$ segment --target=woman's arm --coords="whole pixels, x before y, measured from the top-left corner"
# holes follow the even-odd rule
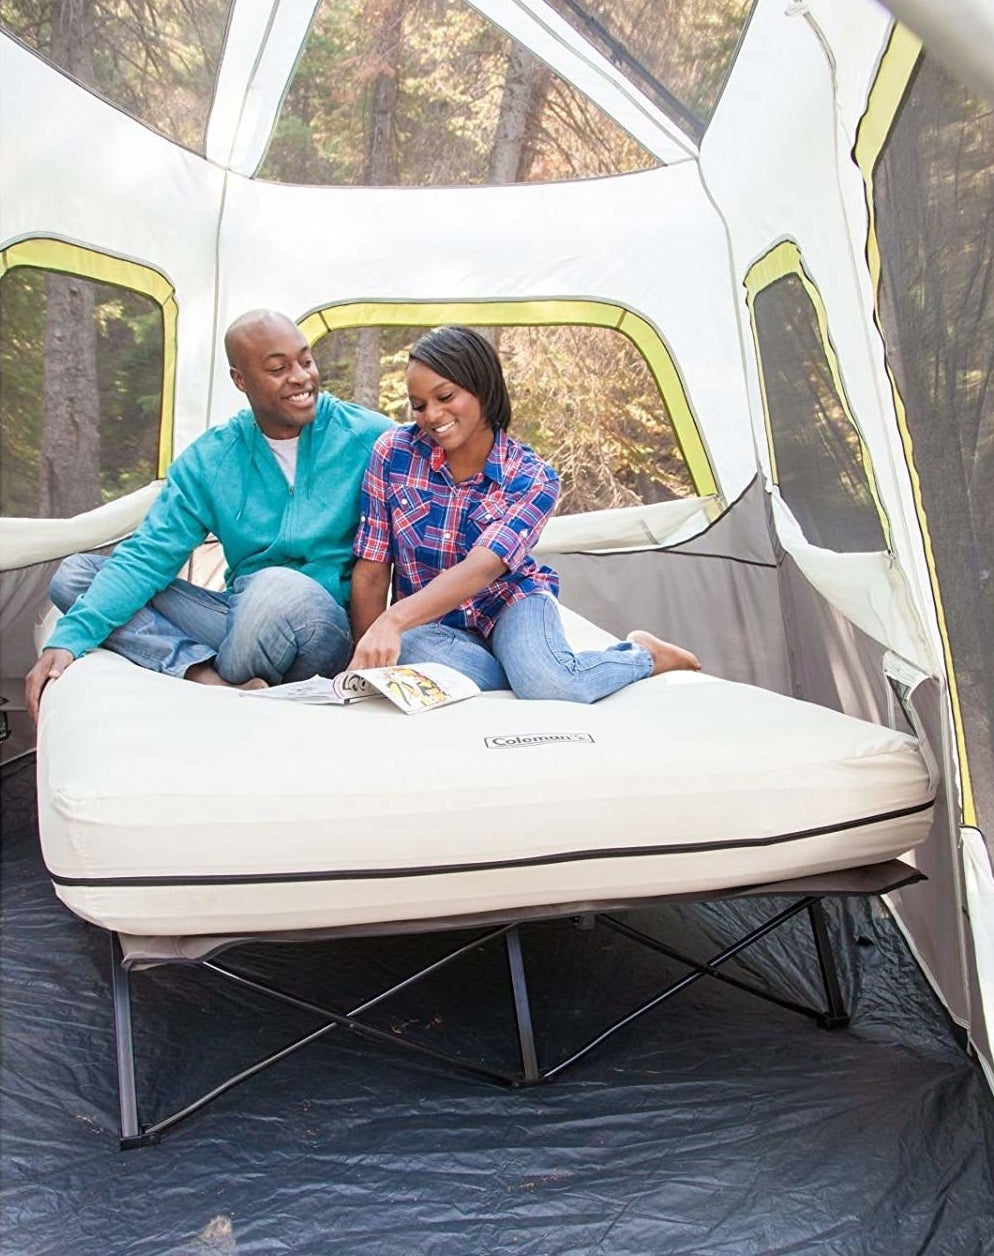
[[[378,617],[386,609],[391,578],[392,564],[359,558],[356,562],[352,573],[351,594],[349,612],[354,642],[359,641]]]
[[[400,652],[401,636],[404,631],[439,619],[490,585],[509,569],[497,554],[483,546],[476,546],[461,561],[437,575],[418,592],[394,602],[375,617],[366,630],[360,635],[357,617],[353,616],[354,634],[358,641],[349,668],[390,666],[396,663]],[[355,598],[355,575],[353,575],[353,606]],[[370,567],[383,564],[365,564]]]

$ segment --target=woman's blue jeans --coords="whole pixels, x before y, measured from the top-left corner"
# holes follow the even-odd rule
[[[157,671],[182,677],[191,666],[214,659],[214,667],[222,678],[236,685],[257,676],[272,684],[308,678],[316,674],[331,676],[344,669],[351,655],[352,641],[347,613],[323,587],[309,577],[291,569],[273,567],[236,579],[231,589],[214,592],[178,578],[101,644],[139,665]],[[53,578],[49,593],[54,604],[64,612],[87,590],[107,557],[80,553],[64,559]]]
[[[652,674],[653,660],[643,647],[626,641],[601,650],[574,652],[565,638],[557,601],[549,594],[539,592],[513,602],[502,611],[488,640],[474,632],[433,622],[404,632],[400,660],[404,665],[432,661],[447,664],[474,680],[483,691],[510,689],[521,699],[554,699],[589,704]]]

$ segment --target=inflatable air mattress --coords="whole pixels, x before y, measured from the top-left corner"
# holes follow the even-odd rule
[[[204,687],[145,671],[104,650],[77,661],[45,694],[38,748],[40,828],[44,858],[59,897],[79,916],[117,932],[146,935],[224,934],[398,924],[537,908],[709,892],[880,862],[908,851],[928,835],[935,786],[914,738],[772,692],[699,674],[675,673],[639,682],[591,706],[517,699],[508,692],[485,695],[412,717],[379,700],[338,708],[253,699],[233,690]],[[607,634],[564,612],[575,646],[603,644]]]

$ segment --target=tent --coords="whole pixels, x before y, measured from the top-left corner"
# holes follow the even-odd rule
[[[615,329],[633,346],[652,379],[685,470],[685,488],[665,499],[557,518],[550,542],[567,604],[613,632],[638,619],[696,648],[713,671],[884,723],[908,719],[942,769],[942,805],[930,839],[914,856],[928,880],[886,903],[927,981],[994,1086],[994,740],[993,736],[994,544],[987,507],[994,484],[994,393],[989,386],[994,315],[994,148],[989,101],[994,94],[994,18],[985,0],[903,0],[887,9],[871,0],[763,0],[740,5],[711,98],[673,87],[654,17],[677,21],[681,5],[473,0],[480,27],[531,53],[641,154],[632,167],[596,177],[476,180],[475,185],[403,186],[403,177],[368,169],[351,184],[281,181],[271,146],[307,63],[310,33],[328,6],[306,0],[214,5],[221,17],[199,129],[170,135],[168,86],[142,117],[99,76],[100,42],[85,55],[47,31],[30,4],[0,6],[0,297],[10,346],[16,282],[42,273],[109,285],[144,298],[160,347],[160,381],[146,418],[154,447],[148,484],[119,473],[103,504],[60,518],[3,509],[0,602],[8,762],[33,746],[17,697],[54,565],[66,553],[113,544],[137,526],[171,457],[237,407],[220,343],[224,328],[242,310],[263,305],[290,312],[315,344],[349,329],[402,328],[454,320],[489,327],[573,326]],[[44,449],[31,455],[70,479],[89,454],[70,443]],[[935,681],[923,706],[901,701],[919,678]],[[15,410],[15,373],[6,360],[5,409]],[[421,6],[420,29],[445,13],[442,3]],[[697,5],[700,62],[710,7]],[[385,24],[403,6],[377,6]]]

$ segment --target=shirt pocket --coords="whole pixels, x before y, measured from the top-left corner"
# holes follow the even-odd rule
[[[467,512],[465,525],[468,545],[471,548],[479,538],[481,534],[494,524],[502,521],[507,511],[507,504],[503,496],[495,495],[490,495],[472,506]]]
[[[428,543],[429,528],[432,505],[432,496],[424,491],[406,486],[391,488],[389,502],[391,531],[398,550],[411,550],[425,548]]]

